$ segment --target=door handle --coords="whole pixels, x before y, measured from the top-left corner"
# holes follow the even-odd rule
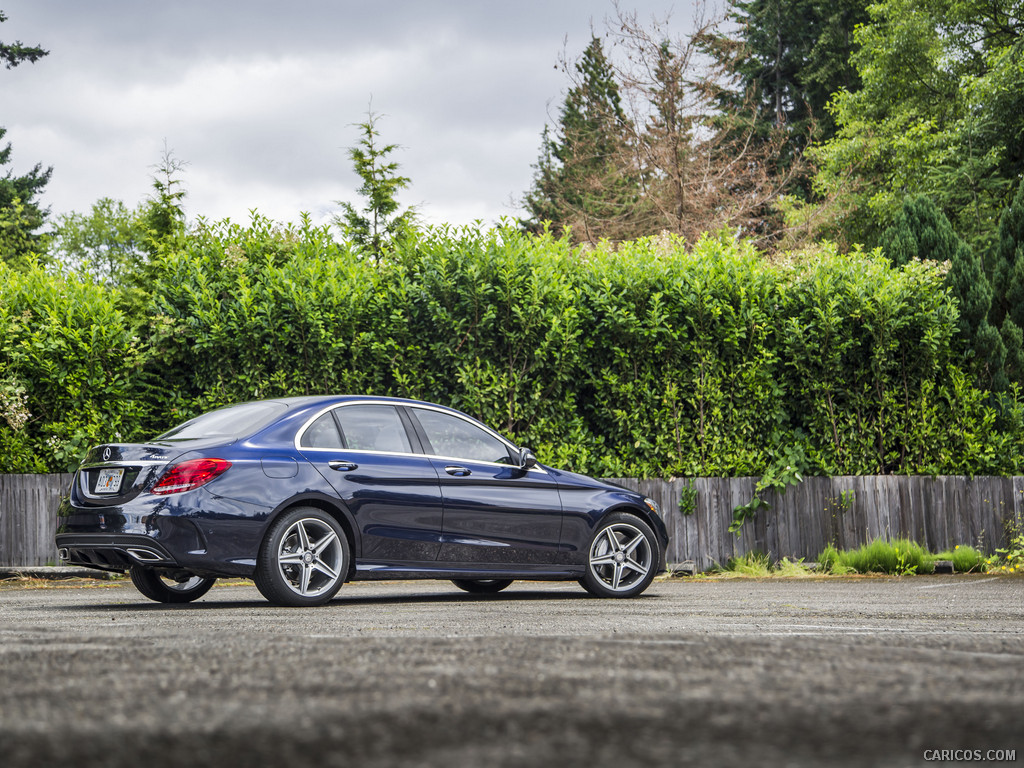
[[[461,477],[469,476],[471,472],[468,468],[456,465],[447,465],[444,470],[450,475]]]
[[[349,461],[339,460],[330,460],[327,465],[332,469],[340,471],[350,471],[358,468],[357,464]]]

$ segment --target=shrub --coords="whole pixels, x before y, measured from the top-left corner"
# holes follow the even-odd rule
[[[24,430],[0,420],[0,471],[64,467],[87,442],[150,435],[211,407],[257,398],[318,393],[363,393],[423,398],[460,408],[535,449],[543,461],[590,474],[641,477],[759,475],[779,481],[808,474],[939,473],[1000,474],[1024,464],[1024,406],[1013,389],[997,405],[958,367],[950,348],[958,317],[938,266],[914,261],[897,270],[878,254],[839,254],[827,247],[812,255],[769,264],[748,244],[711,236],[690,247],[668,236],[582,249],[546,234],[532,237],[511,229],[432,229],[404,239],[380,262],[364,259],[308,220],[285,228],[256,215],[248,225],[204,223],[164,240],[148,267],[152,300],[138,329],[117,308],[117,290],[36,271],[8,278],[0,289],[4,335],[0,352],[0,404],[15,422],[23,404],[33,416]]]
[[[1024,532],[1021,528],[1019,522],[1009,525],[1008,533],[1011,540],[1006,548],[998,548],[993,555],[987,558],[984,563],[985,569],[990,572],[1009,573],[1019,573],[1024,572]]]
[[[20,273],[0,264],[0,468],[4,472],[67,471],[75,466],[89,444],[104,441],[139,439],[144,428],[151,392],[140,368],[145,355],[140,341],[116,306],[115,296],[101,285],[32,268]]]

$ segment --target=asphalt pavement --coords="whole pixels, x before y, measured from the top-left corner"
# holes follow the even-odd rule
[[[498,596],[470,596],[441,581],[347,584],[329,606],[291,610],[268,605],[250,584],[218,586],[196,603],[174,607],[149,602],[125,582],[0,583],[0,763],[6,768],[29,766],[359,766],[437,766],[475,768],[486,766],[920,766],[942,755],[1006,764],[1024,763],[1024,578],[960,575],[933,577],[767,580],[680,579],[656,582],[643,597],[631,600],[590,599],[576,584],[518,582]]]

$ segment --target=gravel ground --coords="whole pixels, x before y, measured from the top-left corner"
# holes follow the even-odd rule
[[[474,597],[440,581],[347,584],[331,604],[314,610],[273,608],[248,584],[217,586],[204,599],[184,607],[150,603],[124,582],[6,582],[0,589],[0,762],[4,766],[260,766],[569,766],[768,765],[917,766],[936,750],[1012,751],[1024,762],[1024,578],[945,575],[941,577],[765,580],[672,580],[655,583],[639,600],[596,600],[574,585],[518,582],[498,596]]]

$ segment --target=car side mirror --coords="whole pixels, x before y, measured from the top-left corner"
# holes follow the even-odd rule
[[[538,461],[534,453],[529,448],[521,448],[519,456],[520,467],[524,469],[529,469],[538,465]]]

